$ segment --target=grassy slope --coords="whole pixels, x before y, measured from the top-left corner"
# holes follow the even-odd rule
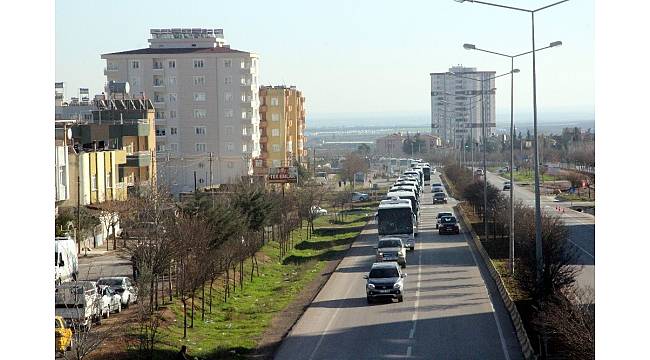
[[[320,217],[315,222],[315,234],[311,239],[302,241],[298,240],[296,246],[284,259],[280,260],[278,244],[273,242],[266,245],[260,251],[267,261],[260,261],[260,276],[255,276],[251,284],[250,279],[250,262],[245,267],[245,278],[243,290],[238,289],[224,304],[222,284],[216,285],[213,291],[213,306],[211,315],[206,312],[206,322],[200,320],[200,300],[195,299],[195,311],[194,328],[188,330],[188,337],[183,341],[183,316],[181,303],[177,301],[170,307],[176,316],[176,322],[163,330],[163,343],[160,348],[166,350],[178,349],[182,344],[187,344],[192,356],[212,358],[238,358],[238,354],[245,353],[255,347],[259,337],[266,329],[274,315],[286,307],[308,282],[314,279],[327,261],[342,257],[348,246],[359,233],[367,221],[365,215],[371,211],[369,207],[362,212],[357,212],[347,216],[343,224],[330,224],[330,217]],[[305,238],[306,231],[295,230],[294,239]]]

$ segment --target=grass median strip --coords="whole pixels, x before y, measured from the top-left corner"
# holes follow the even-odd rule
[[[327,261],[340,259],[366,223],[371,212],[370,208],[360,208],[359,211],[350,212],[341,223],[333,223],[331,215],[317,218],[314,223],[315,229],[313,236],[306,241],[306,229],[294,230],[293,235],[297,242],[294,248],[281,261],[279,245],[274,242],[265,245],[258,254],[260,274],[250,281],[250,264],[243,270],[248,276],[242,290],[238,287],[225,304],[223,300],[223,283],[213,288],[213,305],[211,314],[206,310],[205,321],[201,321],[200,299],[195,298],[194,328],[188,329],[188,337],[183,340],[183,315],[181,302],[175,302],[170,308],[175,318],[174,322],[162,329],[160,352],[165,353],[178,350],[181,345],[187,345],[191,355],[201,358],[240,358],[255,348],[260,337],[269,325],[274,316],[288,306],[307,284],[315,278],[324,267]]]

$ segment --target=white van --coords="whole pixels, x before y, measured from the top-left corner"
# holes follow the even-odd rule
[[[55,284],[60,284],[69,281],[76,280],[78,275],[78,266],[77,245],[73,239],[69,237],[55,237]]]
[[[101,322],[101,312],[96,282],[88,281],[75,281],[62,284],[56,286],[55,291],[55,315],[63,317],[68,326],[76,325],[84,328],[88,328],[92,322]]]

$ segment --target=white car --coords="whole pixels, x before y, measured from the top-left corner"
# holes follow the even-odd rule
[[[98,280],[97,284],[109,286],[113,291],[120,295],[121,299],[121,303],[123,307],[127,308],[131,304],[137,302],[137,289],[132,282],[130,278],[126,277],[103,277]]]
[[[311,211],[312,214],[316,216],[325,215],[327,215],[327,210],[322,208],[318,206],[312,206]]]
[[[101,314],[104,318],[108,318],[111,312],[121,312],[121,296],[112,290],[111,287],[104,285],[98,285],[98,292],[100,299],[100,308]]]

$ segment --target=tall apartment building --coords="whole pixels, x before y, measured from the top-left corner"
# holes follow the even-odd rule
[[[496,127],[494,79],[486,80],[496,75],[494,71],[478,71],[474,68],[455,66],[450,68],[449,72],[437,73],[431,73],[431,122],[432,134],[439,136],[444,144],[460,146],[463,138],[478,142],[482,139],[481,91],[483,86],[483,92],[484,113],[488,136],[494,134]]]
[[[261,86],[259,92],[260,104],[261,153],[260,158],[256,159],[256,168],[259,164],[266,168],[285,166],[291,166],[296,161],[304,165],[307,163],[306,140],[304,135],[305,125],[305,111],[304,107],[305,97],[293,86],[289,87],[283,86]]]
[[[259,156],[259,103],[257,87],[258,75],[258,56],[252,53],[233,49],[225,42],[222,29],[152,29],[148,48],[105,54],[101,55],[106,61],[106,81],[129,82],[132,94],[141,94],[152,99],[156,112],[156,133],[158,157],[158,180],[169,185],[173,193],[193,191],[196,181],[198,186],[233,182],[252,174],[252,159]]]

